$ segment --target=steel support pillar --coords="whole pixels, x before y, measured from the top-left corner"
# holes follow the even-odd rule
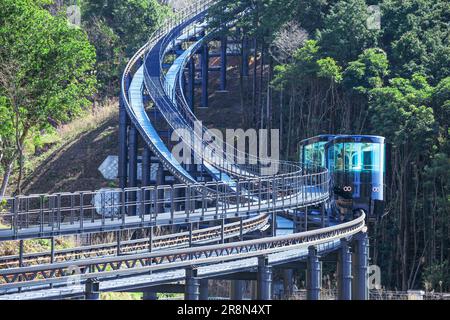
[[[100,294],[99,285],[99,281],[96,279],[88,279],[85,284],[85,300],[100,300]]]
[[[118,169],[119,187],[123,189],[127,187],[127,180],[128,172],[127,168],[128,162],[128,158],[127,135],[127,115],[123,101],[121,97],[120,101],[119,114],[119,165]]]
[[[164,190],[162,189],[158,189],[157,194],[157,198],[158,202],[157,207],[157,213],[163,213],[164,211],[164,206],[163,202],[164,198]],[[162,163],[159,163],[158,165],[157,178],[157,186],[161,186],[164,185],[165,178],[164,177],[164,167]]]
[[[188,86],[187,93],[187,99],[191,110],[194,110],[195,100],[195,74],[196,76],[195,67],[195,61],[193,58],[189,60],[188,67],[188,77],[187,81],[188,83],[187,88]]]
[[[320,300],[321,284],[321,265],[319,261],[316,248],[312,246],[308,248],[307,271],[307,300]]]
[[[150,291],[144,291],[143,294],[142,300],[158,300],[158,297],[156,292]]]
[[[142,181],[141,186],[144,187],[150,186],[151,182],[151,153],[150,148],[146,145],[145,144],[142,154]],[[150,191],[144,191],[144,195],[143,193],[144,198],[143,200],[145,204],[144,209],[145,212],[142,214],[149,214],[151,210],[150,200],[151,196],[151,195]]]
[[[272,214],[272,218],[271,235],[272,237],[276,237],[277,223],[277,216],[276,211],[273,211]]]
[[[283,271],[283,283],[284,299],[285,299],[293,295],[293,269],[286,269],[284,270]]]
[[[248,77],[249,73],[249,57],[248,42],[248,38],[244,36],[242,40],[242,64],[241,68],[242,76],[247,77]]]
[[[146,144],[143,149],[142,156],[142,187],[150,186],[151,182],[151,151],[150,149]]]
[[[257,300],[271,300],[272,274],[272,269],[269,265],[267,255],[262,257],[258,257],[258,263],[257,286]]]
[[[137,187],[137,173],[138,151],[138,138],[137,129],[133,126],[131,126],[129,132],[129,183],[128,187]],[[128,214],[132,215],[136,215],[136,205],[130,205]],[[135,202],[136,200],[136,192],[130,192],[128,201]]]
[[[320,206],[321,214],[321,224],[322,228],[325,228],[326,227],[325,216],[325,205],[323,202]]]
[[[341,239],[341,247],[339,253],[337,270],[338,268],[338,300],[351,300],[352,278],[352,259],[349,245],[347,239]]]
[[[185,300],[199,300],[200,296],[199,288],[200,286],[199,280],[197,277],[197,271],[198,270],[191,267],[185,269],[186,274],[185,283],[185,294],[184,296]]]
[[[208,279],[201,279],[200,282],[200,288],[199,299],[202,300],[208,300],[209,295],[208,290]]]
[[[227,37],[226,35],[222,37],[221,42],[221,59],[220,80],[220,89],[221,91],[225,91],[227,87],[227,46],[228,44]]]
[[[369,248],[367,232],[362,232],[357,234],[354,238],[353,270],[353,287],[352,298],[355,300],[368,300],[369,293],[368,288],[368,268]]]
[[[208,75],[209,67],[209,48],[207,43],[205,43],[202,48],[201,63],[202,64],[201,69],[202,77],[201,82],[202,86],[201,95],[201,107],[204,108],[208,108],[208,85],[209,79]]]
[[[308,207],[306,207],[304,211],[304,231],[308,231]]]
[[[301,219],[300,213],[297,211],[295,214],[293,222],[294,222],[294,229],[295,233],[298,233],[303,231],[303,225]]]
[[[245,284],[245,281],[243,280],[232,280],[231,283],[231,300],[243,300],[243,296]]]

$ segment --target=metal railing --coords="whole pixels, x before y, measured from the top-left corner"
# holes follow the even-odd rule
[[[322,246],[322,250],[327,251],[329,245],[331,249],[335,248],[335,241],[341,239],[350,237],[366,230],[365,223],[365,214],[352,221],[335,226],[284,236],[272,237],[226,244],[210,245],[184,249],[162,251],[94,259],[80,260],[19,268],[13,268],[0,270],[0,290],[8,290],[12,288],[40,286],[47,283],[69,283],[71,273],[74,269],[78,269],[80,279],[84,280],[94,277],[98,279],[122,276],[133,276],[141,274],[146,274],[151,271],[182,268],[207,264],[244,259],[298,249],[305,249],[311,246]]]
[[[281,211],[287,209],[317,204],[326,201],[329,195],[329,177],[328,172],[319,167],[310,169],[305,175],[287,173],[276,176],[234,180],[235,191],[229,189],[229,183],[219,182],[154,186],[138,188],[118,189],[9,197],[4,198],[1,207],[0,241],[5,240],[76,234],[86,232],[96,232],[138,228],[159,225],[181,224],[191,222],[222,219],[255,214],[277,210]]]
[[[36,252],[19,255],[4,256],[0,257],[0,269],[22,267],[55,262],[74,261],[72,260],[103,257],[119,253],[124,254],[139,253],[159,250],[180,248],[195,245],[206,244],[232,238],[240,237],[253,231],[258,230],[265,226],[269,223],[269,214],[263,214],[252,218],[245,219],[241,218],[240,221],[228,223],[211,227],[187,231],[157,236],[153,235],[153,229],[150,229],[148,237],[134,240],[129,240],[118,243],[118,242],[107,243],[77,247],[45,252]]]

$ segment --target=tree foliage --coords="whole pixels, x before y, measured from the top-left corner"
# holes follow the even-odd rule
[[[5,174],[9,171],[13,162],[19,157],[23,155],[23,144],[29,134],[69,120],[80,113],[82,109],[90,105],[89,99],[95,91],[96,82],[94,73],[95,53],[94,48],[89,43],[85,32],[80,29],[69,26],[65,18],[53,16],[41,6],[49,1],[14,0],[5,0],[0,3],[0,88],[2,116],[8,120],[2,122],[2,150],[10,150],[6,147],[14,144],[14,152],[9,152],[7,157],[3,156],[3,167]],[[8,180],[6,175],[3,180],[4,185]],[[2,196],[4,191],[5,185],[2,189]]]
[[[128,58],[129,58],[142,46],[146,43],[151,35],[162,22],[169,13],[168,7],[160,4],[157,0],[123,0],[119,1],[95,0],[84,0],[82,8],[82,19],[84,28],[87,30],[91,43],[95,45],[97,56],[97,63],[96,67],[98,74],[98,78],[100,85],[100,93],[103,95],[114,95],[118,93],[119,87],[118,81]]]
[[[369,30],[367,26],[368,13],[367,6],[377,2],[360,0],[299,0],[280,21],[270,21],[269,29],[294,21],[310,35],[293,54],[291,60],[275,66],[275,74],[272,84],[280,95],[279,101],[281,113],[279,119],[284,152],[294,160],[297,141],[320,133],[370,134],[384,135],[391,146],[390,152],[385,216],[375,223],[373,261],[382,267],[385,286],[406,289],[420,286],[433,270],[448,265],[449,258],[450,202],[448,177],[450,166],[449,120],[450,116],[450,42],[449,32],[450,2],[443,0],[386,0],[381,3],[381,30]],[[266,34],[275,34],[278,30],[266,30]]]

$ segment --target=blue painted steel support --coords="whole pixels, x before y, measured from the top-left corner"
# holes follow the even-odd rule
[[[284,269],[283,272],[283,285],[284,295],[284,299],[286,299],[293,295],[293,289],[294,285],[293,280],[293,270],[291,269]]]
[[[305,207],[304,212],[304,231],[308,231],[308,207]]]
[[[156,186],[160,186],[164,185],[165,180],[164,173],[164,167],[162,163],[159,163],[158,166],[157,177]],[[157,198],[158,202],[157,207],[157,213],[163,213],[164,211],[164,206],[163,202],[164,198],[164,190],[160,188],[157,192]]]
[[[87,280],[85,284],[85,300],[100,300],[99,282],[97,279],[93,279],[91,278]]]
[[[202,300],[208,300],[209,295],[208,288],[208,279],[201,279],[200,282],[200,292],[199,299]]]
[[[258,262],[257,285],[257,300],[271,300],[272,274],[272,269],[269,265],[267,256],[258,257]]]
[[[197,269],[190,267],[185,270],[186,274],[185,283],[185,294],[184,296],[185,300],[199,300],[200,296],[199,288],[200,286],[199,280],[197,277]]]
[[[243,297],[245,282],[244,280],[232,280],[231,285],[231,300],[243,300]]]
[[[244,36],[242,40],[242,64],[241,68],[242,76],[247,77],[249,74],[249,65],[248,63],[249,61],[248,38]]]
[[[324,228],[326,227],[325,216],[325,204],[321,204],[320,206],[321,214],[321,227]]]
[[[308,247],[307,271],[307,300],[320,300],[321,282],[321,265],[318,258],[317,254],[317,250],[314,246]]]
[[[352,259],[349,244],[346,239],[341,239],[341,247],[339,252],[338,261],[338,300],[351,300],[352,278]]]
[[[151,151],[150,149],[146,144],[143,149],[142,158],[142,187],[149,186],[151,182]]]
[[[201,81],[202,81],[201,106],[203,108],[208,108],[208,85],[209,79],[208,75],[209,63],[209,50],[208,43],[206,43],[202,46],[201,65],[202,63],[201,69],[202,77]]]
[[[129,183],[128,187],[137,187],[137,168],[138,156],[137,158],[138,150],[138,137],[136,128],[133,126],[131,126],[129,132]],[[131,215],[136,215],[136,206],[130,205],[128,213]],[[128,200],[132,202],[136,200],[136,192],[130,192]]]
[[[354,237],[355,241],[354,266],[353,270],[354,274],[353,287],[353,291],[352,296],[354,300],[368,300],[368,268],[369,248],[368,237],[366,232],[361,232]]]
[[[156,292],[150,291],[145,291],[143,292],[143,296],[142,300],[158,300],[158,297]]]
[[[127,180],[128,172],[127,168],[128,164],[128,158],[127,135],[127,115],[124,104],[122,98],[120,99],[119,116],[119,165],[118,169],[119,187],[123,189],[127,187]]]
[[[227,48],[228,44],[227,40],[227,36],[226,35],[222,37],[221,44],[221,57],[220,78],[220,89],[221,91],[225,91],[227,87]]]
[[[272,218],[271,235],[272,237],[276,237],[277,223],[277,215],[276,211],[273,211],[272,214]]]
[[[191,110],[194,110],[195,100],[195,60],[191,59],[188,64],[188,80],[187,99]]]
[[[146,144],[143,149],[142,158],[142,182],[141,186],[143,187],[150,186],[151,182],[151,151],[150,149]],[[145,204],[144,211],[146,211],[142,214],[149,214],[151,211],[151,198],[151,192],[149,191],[144,191],[144,195],[143,193],[144,198],[143,200]]]

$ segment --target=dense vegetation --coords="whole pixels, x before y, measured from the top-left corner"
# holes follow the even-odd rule
[[[440,289],[440,280],[443,289],[450,289],[449,257],[450,233],[450,159],[449,123],[450,101],[450,4],[447,0],[386,0],[381,3],[381,29],[368,28],[368,5],[377,3],[361,0],[268,0],[254,1],[250,0],[228,1],[223,0],[213,9],[217,24],[229,18],[223,15],[235,16],[249,6],[253,10],[238,17],[237,25],[248,35],[256,37],[261,59],[267,63],[269,70],[254,77],[254,90],[259,90],[264,97],[258,101],[249,99],[245,102],[253,109],[249,112],[257,115],[246,125],[251,126],[280,128],[282,132],[283,153],[288,157],[296,159],[296,143],[300,139],[323,133],[373,134],[385,136],[392,147],[390,161],[387,174],[390,178],[387,187],[388,200],[384,215],[378,220],[372,233],[372,263],[381,266],[383,285],[390,288],[405,289],[421,287]],[[291,55],[272,54],[292,50],[292,43],[296,44]],[[281,56],[288,59],[273,59]]]
[[[26,141],[30,139],[37,143],[42,131],[49,130],[52,126],[71,119],[92,103],[88,100],[95,93],[96,81],[94,73],[95,55],[94,47],[89,43],[85,32],[80,29],[72,28],[63,17],[51,15],[43,6],[48,5],[50,1],[12,0],[1,0],[0,6],[0,159],[3,175],[0,196],[4,195],[10,175],[15,165],[19,163],[19,176],[16,189],[19,193],[24,159],[24,149]]]
[[[169,12],[168,8],[155,0],[100,1],[90,0],[78,1],[82,14],[80,27],[70,24],[67,19],[67,7],[74,1],[52,0],[1,0],[0,5],[0,168],[1,179],[0,198],[4,195],[9,187],[11,192],[20,193],[24,173],[25,163],[33,156],[56,127],[71,120],[85,112],[91,111],[96,101],[106,101],[106,98],[117,96],[119,89],[119,78],[128,58],[145,42],[150,34]]]

